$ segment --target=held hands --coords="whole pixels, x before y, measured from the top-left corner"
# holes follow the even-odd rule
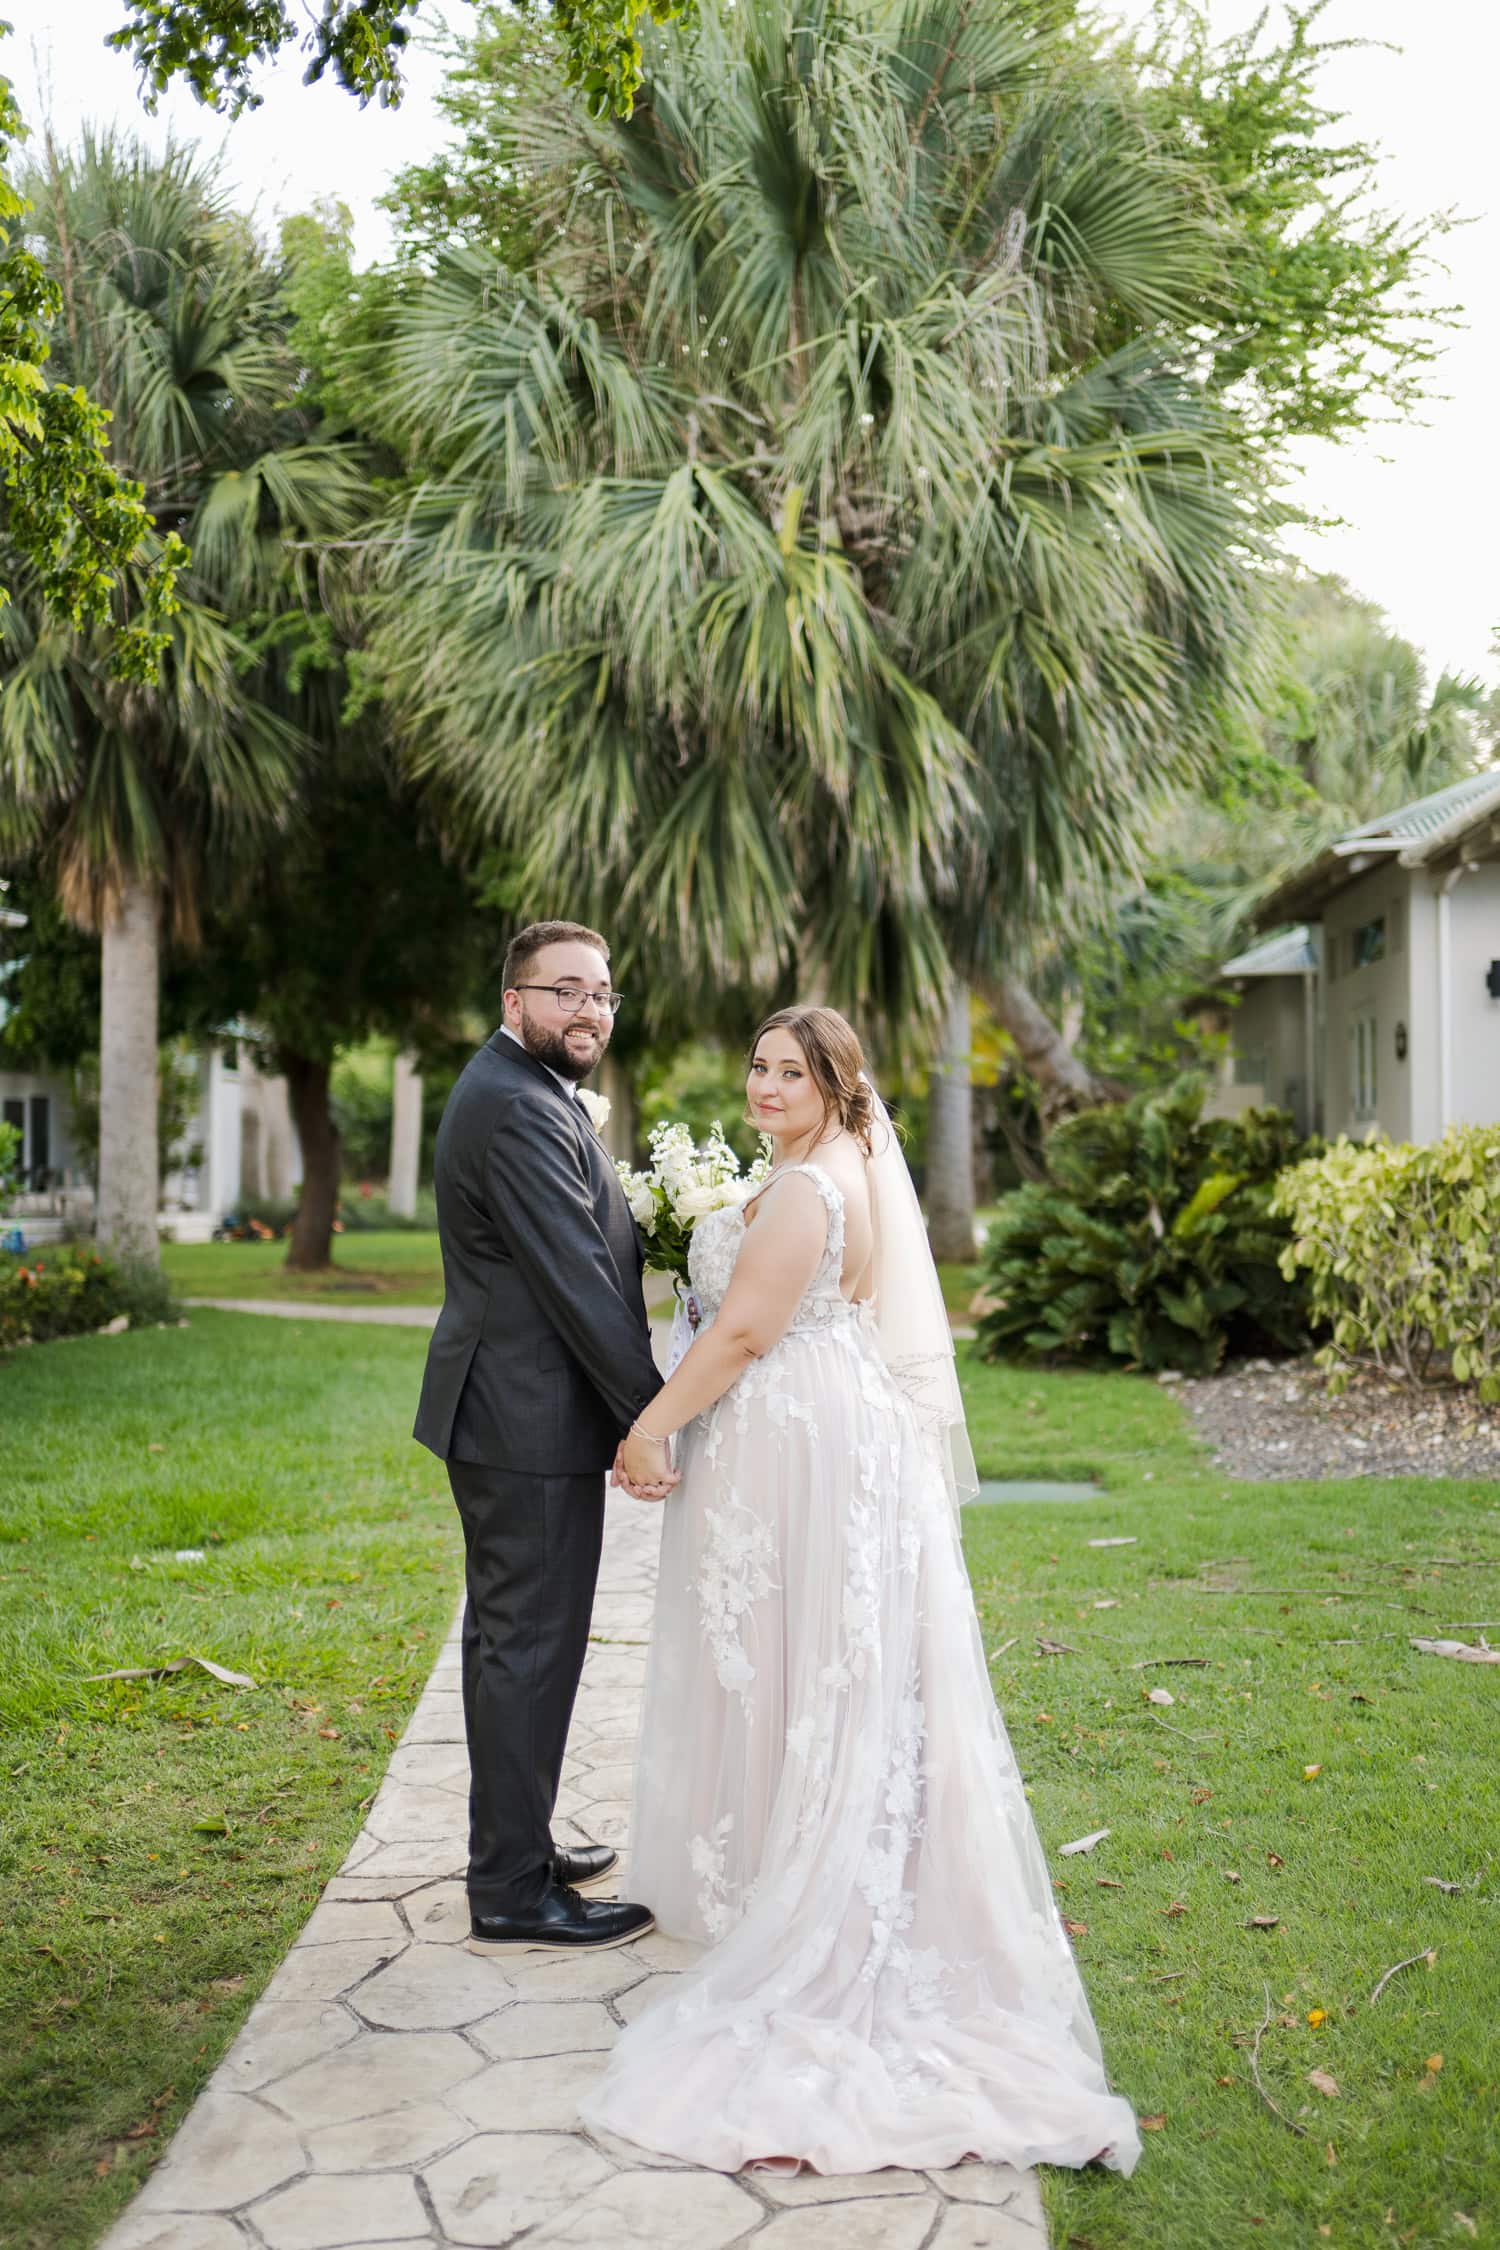
[[[633,1428],[621,1442],[617,1450],[613,1473],[615,1483],[637,1500],[663,1500],[680,1480],[679,1475],[672,1467],[669,1442],[665,1439],[653,1439]]]

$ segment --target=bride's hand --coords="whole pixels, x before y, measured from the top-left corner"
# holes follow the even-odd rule
[[[632,1429],[621,1442],[619,1458],[627,1483],[642,1498],[663,1498],[680,1480],[671,1465],[670,1448],[667,1439],[651,1439]]]

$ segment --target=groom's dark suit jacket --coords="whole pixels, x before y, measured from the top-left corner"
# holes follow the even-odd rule
[[[440,1457],[552,1477],[598,1472],[611,1465],[618,1440],[660,1387],[641,1295],[642,1243],[610,1158],[581,1105],[519,1044],[498,1031],[466,1066],[447,1104],[436,1143],[435,1184],[445,1281],[444,1303],[429,1349],[414,1436]]]

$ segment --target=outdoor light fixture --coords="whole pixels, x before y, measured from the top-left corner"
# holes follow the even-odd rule
[[[1398,1061],[1403,1061],[1407,1058],[1408,1050],[1408,1036],[1407,1027],[1404,1022],[1398,1022],[1395,1027],[1395,1053]]]
[[[1486,989],[1491,998],[1500,998],[1500,960],[1491,960],[1488,969],[1486,979]]]

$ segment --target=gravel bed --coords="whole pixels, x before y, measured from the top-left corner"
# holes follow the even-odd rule
[[[1454,1387],[1412,1391],[1371,1373],[1357,1374],[1339,1398],[1328,1397],[1322,1373],[1307,1359],[1273,1362],[1261,1359],[1231,1363],[1217,1377],[1180,1379],[1170,1385],[1183,1398],[1198,1434],[1213,1448],[1216,1463],[1233,1479],[1256,1481],[1404,1475],[1500,1479],[1500,1406],[1482,1406],[1471,1390]]]

